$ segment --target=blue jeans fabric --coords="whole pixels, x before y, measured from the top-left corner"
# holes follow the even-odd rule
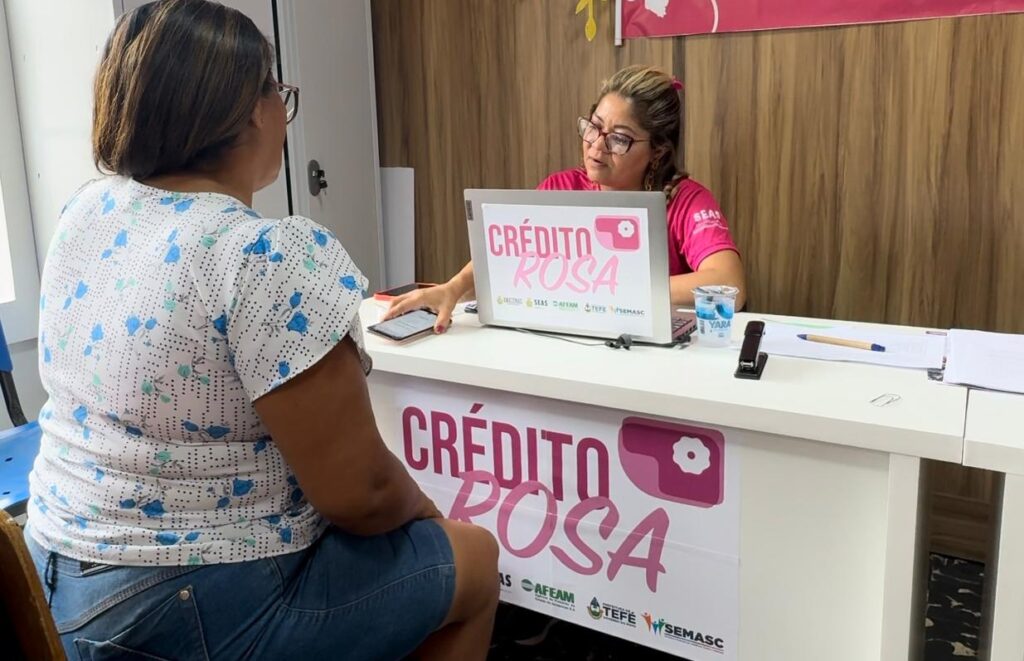
[[[305,551],[255,561],[204,566],[138,567],[95,565],[67,558],[41,548],[26,531],[27,542],[69,660],[104,661],[111,659],[183,660],[202,659],[336,659],[371,660],[400,659],[415,650],[445,620],[454,596],[455,572],[451,546],[444,531],[434,521],[416,521],[390,533],[374,537],[357,537],[332,527]]]

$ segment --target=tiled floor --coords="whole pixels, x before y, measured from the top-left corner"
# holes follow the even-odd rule
[[[490,661],[601,661],[624,660],[633,661],[676,660],[676,658],[580,627],[554,620],[517,608],[503,605],[499,612]],[[981,591],[983,572],[982,564],[932,554],[926,629],[926,646],[925,661],[955,661],[976,656],[980,622]]]

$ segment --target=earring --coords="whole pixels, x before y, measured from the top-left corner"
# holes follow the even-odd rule
[[[644,187],[645,191],[652,191],[654,187],[654,181],[655,173],[660,164],[660,157],[652,161],[649,166],[644,181]]]

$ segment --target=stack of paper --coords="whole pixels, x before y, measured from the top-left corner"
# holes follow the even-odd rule
[[[1024,393],[1024,335],[1017,335],[954,329],[949,332],[949,346],[943,382],[1010,392]]]
[[[838,361],[858,362],[907,368],[928,369],[942,368],[946,341],[945,336],[920,333],[905,333],[883,332],[871,327],[838,326],[826,327],[808,327],[767,321],[760,349],[769,354]],[[800,338],[801,333],[867,342],[884,346],[885,351],[873,351],[808,341]]]

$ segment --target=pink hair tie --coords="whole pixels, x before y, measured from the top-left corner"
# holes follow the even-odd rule
[[[677,91],[681,91],[683,88],[683,83],[679,80],[673,76],[671,84],[673,88]]]

